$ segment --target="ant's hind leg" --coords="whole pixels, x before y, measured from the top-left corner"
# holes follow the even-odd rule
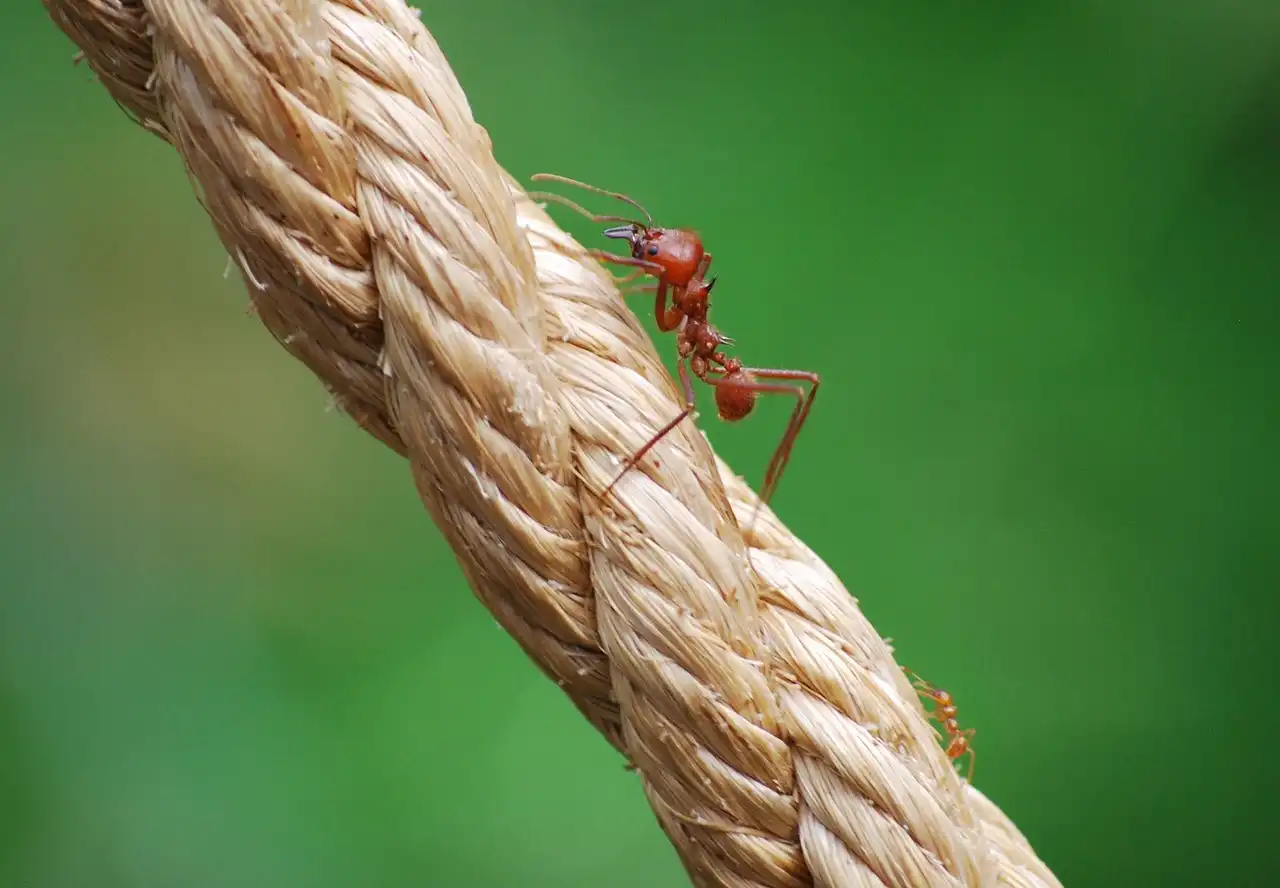
[[[808,383],[808,392],[800,385],[759,382],[761,381],[727,383],[723,370],[717,370],[722,375],[717,379],[707,381],[715,385],[731,384],[736,387],[762,394],[781,394],[796,397],[796,403],[784,434],[767,467],[764,482],[749,526],[753,526],[762,507],[768,504],[788,463],[794,443],[808,416],[820,384],[820,376],[810,371],[787,369],[745,367],[740,370],[748,379]]]
[[[693,388],[684,358],[677,363],[677,367],[686,399],[686,406],[678,415],[665,425],[626,461],[622,469],[601,494],[606,497],[622,477],[639,463],[641,459],[669,433],[694,412],[696,404]]]

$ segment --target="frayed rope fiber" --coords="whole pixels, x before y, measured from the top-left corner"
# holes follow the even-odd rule
[[[114,100],[181,154],[196,192],[240,272],[260,319],[280,343],[324,382],[342,408],[372,435],[407,458],[420,498],[451,545],[474,592],[523,649],[637,770],[653,811],[698,887],[1004,886],[1043,888],[1060,885],[1010,821],[983,795],[959,779],[893,655],[839,579],[765,508],[747,536],[739,528],[758,506],[755,494],[717,458],[694,424],[686,421],[603,498],[620,465],[683,406],[673,382],[607,273],[552,221],[499,166],[446,60],[415,11],[396,0],[43,0],[52,19],[73,40]]]

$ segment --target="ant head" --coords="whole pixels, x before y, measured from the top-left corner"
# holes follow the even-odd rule
[[[607,237],[629,241],[632,257],[662,268],[664,278],[669,285],[683,288],[694,279],[705,253],[699,236],[691,231],[675,228],[662,228],[631,221],[630,224],[607,229],[604,233]]]
[[[630,242],[632,258],[638,258],[667,267],[669,263],[668,250],[664,250],[663,235],[667,235],[667,230],[637,223],[628,225],[619,225],[615,228],[604,229],[604,237]]]

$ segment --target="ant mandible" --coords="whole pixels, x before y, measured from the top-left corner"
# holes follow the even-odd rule
[[[655,318],[660,332],[677,331],[677,366],[685,398],[685,408],[631,457],[605,490],[605,494],[663,438],[695,411],[695,395],[689,373],[714,388],[717,411],[723,421],[736,422],[751,414],[758,394],[786,394],[798,399],[783,437],[769,462],[760,496],[760,505],[767,504],[776,489],[796,439],[810,411],[821,380],[813,371],[747,367],[738,358],[725,354],[720,347],[734,342],[709,323],[710,295],[717,279],[706,277],[712,261],[699,236],[689,229],[657,227],[645,207],[629,196],[554,174],[535,174],[534,181],[553,181],[578,187],[631,204],[645,216],[644,222],[616,215],[594,214],[564,196],[537,191],[529,196],[561,203],[595,222],[619,222],[624,224],[604,230],[605,237],[629,241],[630,257],[597,250],[588,253],[603,262],[632,267],[634,272],[614,281],[623,285],[645,274],[657,279],[656,286],[632,291],[655,291]],[[759,380],[808,382],[808,390],[800,386]]]
[[[940,724],[949,742],[945,752],[953,763],[967,753],[970,755],[967,779],[971,785],[975,765],[976,753],[972,746],[971,739],[976,733],[976,729],[960,729],[957,719],[958,711],[952,695],[947,691],[933,686],[919,676],[903,667],[903,671],[912,679],[912,686],[920,693],[933,701],[934,705],[930,716]]]

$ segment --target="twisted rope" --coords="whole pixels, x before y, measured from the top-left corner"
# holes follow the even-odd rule
[[[759,503],[689,422],[664,439],[644,465],[601,496],[621,464],[681,407],[673,383],[608,276],[504,174],[438,46],[403,0],[43,0],[53,20],[73,39],[117,103],[178,150],[263,322],[281,344],[315,373],[363,429],[408,458],[421,499],[448,540],[474,592],[525,651],[639,772],[654,812],[698,886],[1054,886],[1059,884],[997,807],[957,777],[888,648],[831,571],[765,508],[745,540],[739,528]]]

